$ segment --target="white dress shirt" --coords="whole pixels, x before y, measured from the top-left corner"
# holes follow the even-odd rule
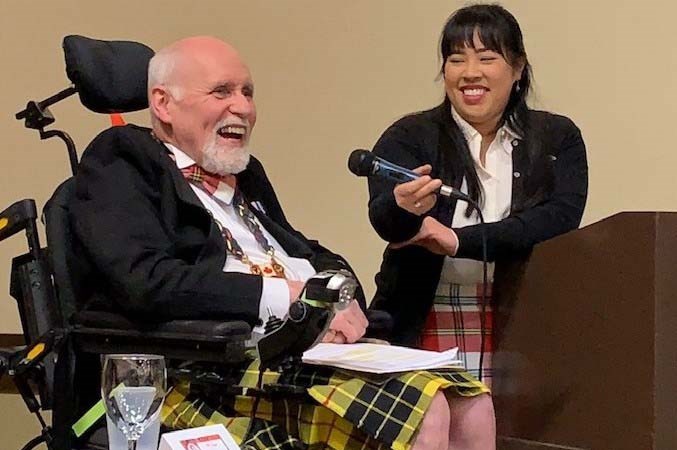
[[[265,264],[270,263],[270,258],[256,240],[239,215],[232,204],[234,189],[224,183],[220,183],[217,191],[213,196],[194,184],[189,184],[205,208],[212,214],[215,219],[228,229],[243,251],[254,264]],[[259,316],[264,324],[269,316],[268,307],[277,317],[282,318],[286,315],[290,302],[289,288],[285,279],[279,278],[263,277],[263,287],[260,301]],[[282,247],[268,231],[257,221],[267,241],[275,250],[275,260],[284,267],[286,278],[290,280],[305,281],[317,273],[308,260],[289,256]],[[189,156],[171,144],[165,144],[172,153],[178,168],[182,169],[196,164]],[[233,272],[250,273],[250,267],[233,256],[229,254],[223,268],[223,272]],[[253,331],[263,334],[263,326],[256,326]]]
[[[485,157],[485,165],[481,165],[480,152],[482,140],[481,134],[459,115],[452,107],[452,117],[462,131],[469,148],[480,183],[483,194],[482,212],[486,223],[499,221],[509,216],[511,205],[513,174],[512,152],[518,142],[519,136],[508,127],[504,125],[499,129],[493,141],[488,147]],[[463,258],[446,257],[440,279],[440,285],[452,283],[461,284],[482,283],[482,262]],[[480,223],[479,216],[474,210],[470,217],[465,216],[467,204],[458,200],[451,225],[456,228]],[[488,269],[490,282],[493,278],[494,263],[490,263]],[[466,178],[464,178],[460,190],[467,194],[468,190]]]

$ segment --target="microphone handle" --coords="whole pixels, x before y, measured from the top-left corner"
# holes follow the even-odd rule
[[[373,161],[372,175],[381,176],[396,182],[402,183],[414,180],[420,178],[420,175],[410,170],[381,159],[380,158]],[[459,199],[465,201],[471,201],[468,196],[452,186],[442,185],[437,192],[441,195],[447,197]]]
[[[379,158],[374,160],[372,168],[372,175],[381,176],[396,182],[401,183],[412,181],[421,177],[420,175],[410,170],[384,160]]]

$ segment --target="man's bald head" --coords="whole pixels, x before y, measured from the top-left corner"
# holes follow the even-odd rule
[[[209,36],[195,36],[179,40],[165,47],[157,52],[150,61],[148,72],[148,94],[150,95],[153,86],[163,85],[169,88],[175,96],[180,96],[179,87],[181,80],[197,69],[203,66],[206,61],[216,58],[234,59],[242,62],[240,55],[233,46],[217,38]]]

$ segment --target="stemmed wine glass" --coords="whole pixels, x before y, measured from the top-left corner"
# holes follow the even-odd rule
[[[101,388],[106,412],[114,424],[120,429],[127,439],[129,450],[136,450],[136,442],[150,423],[156,418],[159,413],[166,390],[166,371],[164,357],[158,355],[136,354],[118,354],[116,355],[106,355],[103,366]]]

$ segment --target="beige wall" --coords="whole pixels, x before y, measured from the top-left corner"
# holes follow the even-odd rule
[[[235,43],[250,64],[256,84],[259,120],[253,141],[255,152],[264,162],[289,217],[297,227],[350,259],[371,295],[383,245],[369,227],[366,212],[366,182],[347,173],[346,157],[353,148],[369,148],[388,124],[405,113],[435,105],[441,98],[441,85],[435,81],[437,70],[436,48],[439,32],[449,13],[463,2],[446,0],[404,1],[233,0],[227,1],[93,1],[25,2],[4,0],[0,18],[0,45],[2,52],[0,115],[1,156],[0,209],[21,198],[33,197],[41,207],[55,186],[69,174],[64,146],[58,141],[39,142],[37,135],[12,118],[28,99],[40,100],[67,86],[60,43],[65,34],[82,34],[97,38],[137,40],[157,48],[186,35],[211,34]],[[591,182],[586,224],[621,210],[677,210],[675,171],[677,164],[673,123],[677,113],[677,52],[673,18],[677,10],[673,1],[587,0],[546,1],[513,0],[503,2],[520,20],[536,78],[535,106],[569,115],[580,126],[588,146]],[[108,123],[106,118],[85,111],[74,97],[51,108],[60,126],[69,131],[81,148]],[[0,332],[20,332],[14,304],[7,292],[10,257],[25,250],[24,239],[18,236],[0,245]],[[15,425],[2,422],[0,436],[10,438],[8,449],[21,439]],[[146,124],[144,113],[126,116],[130,120]],[[11,410],[10,402],[0,396],[0,409]]]

